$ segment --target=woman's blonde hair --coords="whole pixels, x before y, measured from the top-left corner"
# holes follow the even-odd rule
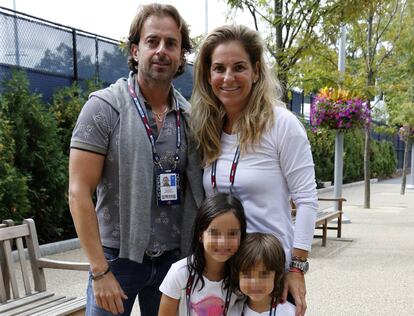
[[[217,159],[220,153],[220,139],[226,112],[220,101],[214,94],[208,80],[212,59],[212,55],[216,47],[221,44],[236,41],[243,46],[249,57],[253,70],[258,65],[258,80],[253,84],[248,103],[233,127],[233,131],[239,134],[239,144],[242,152],[246,151],[248,146],[259,141],[263,132],[273,124],[273,106],[283,104],[279,99],[281,90],[278,82],[271,74],[265,61],[263,41],[257,32],[241,25],[226,25],[217,28],[207,35],[202,45],[195,63],[194,72],[194,84],[191,102],[191,115],[190,124],[202,156],[203,164],[208,165]]]

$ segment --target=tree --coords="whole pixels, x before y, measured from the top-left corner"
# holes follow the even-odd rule
[[[403,21],[400,39],[396,44],[394,52],[387,64],[387,76],[384,76],[385,88],[385,92],[390,118],[390,126],[401,126],[400,131],[400,138],[405,142],[403,169],[403,174],[401,190],[401,194],[405,193],[406,178],[408,166],[408,151],[414,140],[414,135],[410,134],[414,131],[414,53],[412,49],[414,42],[412,35],[412,30],[414,27],[414,20],[413,16],[414,10],[414,2],[408,2],[406,10],[406,16]],[[411,173],[414,169],[411,165]]]
[[[289,77],[288,75],[291,69],[309,52],[311,47],[318,37],[316,30],[322,19],[332,12],[331,1],[326,1],[324,6],[319,0],[275,0],[271,1],[253,0],[227,0],[227,4],[230,6],[231,10],[248,10],[253,20],[256,30],[262,35],[267,46],[268,50],[276,65],[278,78],[284,91],[283,99],[287,104],[288,98],[287,92],[290,88]]]
[[[386,61],[390,58],[395,47],[400,37],[402,23],[405,13],[406,1],[402,0],[382,0],[372,1],[364,0],[359,2],[358,10],[359,14],[358,18],[350,24],[350,31],[349,33],[353,47],[350,48],[355,52],[356,59],[363,63],[364,75],[366,79],[364,93],[369,101],[374,95],[378,95],[380,86],[376,83],[381,77]],[[364,160],[364,178],[365,182],[364,203],[364,208],[370,208],[370,147],[370,130],[368,127],[365,131]],[[370,105],[371,110],[376,104]]]
[[[57,46],[55,51],[47,49],[43,57],[40,61],[34,68],[39,68],[49,72],[56,73],[61,73],[66,75],[73,76],[74,74],[73,48],[62,42],[59,46]],[[82,56],[81,52],[77,50],[77,63],[78,73],[80,78],[90,78],[94,76],[96,71],[94,62],[93,64],[90,56]]]
[[[99,79],[104,82],[112,83],[119,78],[127,76],[129,71],[127,63],[127,59],[126,55],[121,47],[117,46],[112,46],[112,51],[106,50],[103,52],[103,56],[100,60],[99,65]]]

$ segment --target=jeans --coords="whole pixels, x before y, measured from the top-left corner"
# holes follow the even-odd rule
[[[128,259],[118,257],[119,251],[118,249],[104,247],[104,253],[112,272],[118,281],[121,287],[129,299],[123,301],[124,305],[124,313],[118,315],[130,315],[137,294],[140,307],[141,316],[157,316],[161,295],[159,287],[163,280],[171,265],[180,258],[180,254],[179,250],[168,251],[159,257],[152,258],[145,255],[142,263],[135,262]],[[111,316],[113,314],[97,306],[94,298],[91,275],[90,273],[87,290],[86,316]]]

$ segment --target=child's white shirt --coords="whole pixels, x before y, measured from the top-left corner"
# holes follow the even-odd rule
[[[198,281],[195,289],[191,292],[190,301],[190,315],[197,316],[207,315],[212,316],[220,316],[222,315],[226,299],[227,289],[223,289],[223,280],[219,281],[211,281],[204,277],[203,276],[204,286],[200,291],[201,285],[201,280]],[[172,265],[159,288],[162,293],[174,299],[180,300],[179,307],[177,315],[182,316],[187,316],[186,288],[189,275],[187,264],[187,258],[184,258]],[[236,296],[233,293],[230,300],[229,311],[234,303]]]
[[[290,302],[286,302],[283,304],[278,304],[276,310],[276,316],[295,316],[296,307],[292,304]],[[244,302],[245,301],[238,301],[233,307],[230,312],[229,316],[240,316],[243,310]],[[244,311],[244,316],[267,316],[269,315],[269,311],[264,312],[260,313],[256,312],[249,308],[246,303],[246,305]]]

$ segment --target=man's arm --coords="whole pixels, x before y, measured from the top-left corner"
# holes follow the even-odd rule
[[[70,152],[69,167],[69,205],[75,226],[81,245],[84,250],[90,264],[92,274],[95,275],[107,271],[108,265],[104,255],[99,234],[99,230],[97,218],[92,198],[101,177],[105,156],[85,151],[72,148]],[[123,306],[122,299],[127,298],[112,273],[108,273],[102,278],[93,282],[93,287],[95,298],[97,305],[115,314],[123,313]]]

